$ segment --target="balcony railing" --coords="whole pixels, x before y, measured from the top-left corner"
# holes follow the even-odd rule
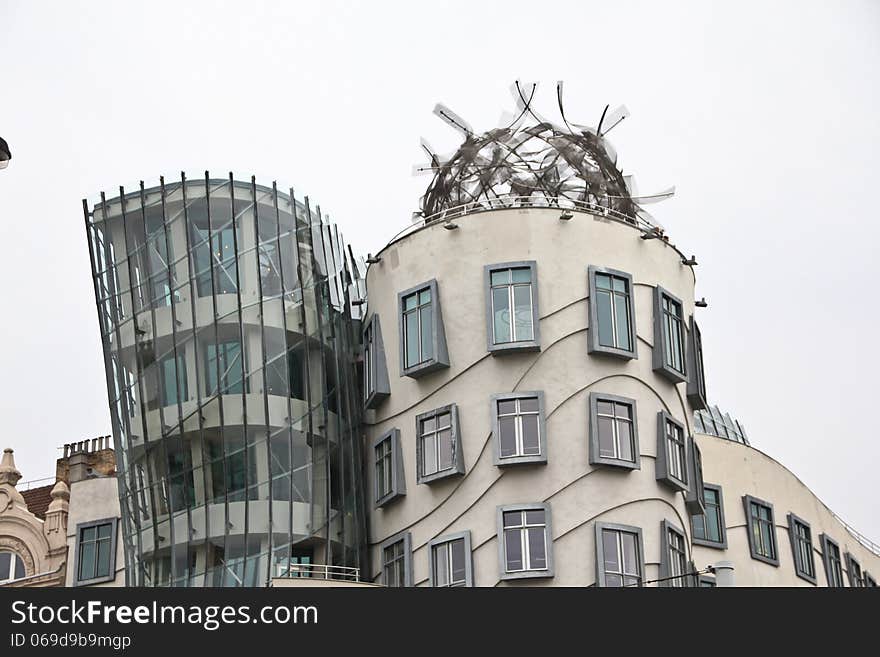
[[[279,566],[276,571],[276,577],[284,579],[303,578],[309,578],[331,580],[354,581],[360,581],[360,573],[359,568],[343,566],[339,566],[320,564],[292,564],[289,566]]]

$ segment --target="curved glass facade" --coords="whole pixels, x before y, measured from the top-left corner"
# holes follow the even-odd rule
[[[351,569],[364,567],[365,535],[359,432],[360,404],[355,362],[359,331],[348,294],[356,272],[334,227],[324,222],[318,210],[272,188],[228,179],[206,177],[170,183],[102,199],[90,210],[83,201],[102,339],[119,478],[128,585],[155,586],[265,586],[271,578],[309,570],[301,566],[324,564]]]

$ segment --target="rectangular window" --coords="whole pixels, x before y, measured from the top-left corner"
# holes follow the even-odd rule
[[[485,268],[488,286],[487,299],[488,320],[487,324],[489,352],[496,353],[504,351],[535,350],[539,348],[536,264],[532,261],[491,265]]]
[[[678,490],[688,491],[687,440],[684,425],[674,419],[663,410],[658,415],[658,436],[656,470],[656,479],[665,483]]]
[[[461,533],[432,540],[429,545],[430,563],[430,579],[432,587],[473,587],[472,566],[471,541],[469,530]]]
[[[685,587],[689,585],[689,572],[684,533],[669,522],[665,520],[661,524],[661,529],[663,542],[661,550],[660,585],[664,587]]]
[[[687,381],[687,374],[685,344],[686,328],[684,323],[683,304],[679,299],[659,286],[655,288],[654,309],[654,324],[653,369],[676,383]]]
[[[552,551],[552,535],[550,523],[550,508],[548,504],[536,504],[532,505],[515,505],[498,507],[499,554],[501,565],[501,579],[509,579],[532,577],[549,577],[553,575]]]
[[[405,494],[405,483],[399,430],[395,428],[380,436],[373,444],[374,464],[374,481],[375,507],[380,507]]]
[[[451,475],[464,473],[458,425],[457,406],[451,405],[416,416],[417,439],[416,446],[418,483],[425,483]]]
[[[546,445],[543,400],[543,393],[539,392],[516,393],[493,395],[492,400],[493,407],[492,426],[495,443],[495,466],[523,463],[546,463]]]
[[[812,542],[811,526],[805,521],[789,512],[788,517],[788,527],[794,562],[797,576],[813,584],[817,584]]]
[[[590,353],[597,351],[632,358],[636,356],[634,321],[632,303],[632,280],[629,274],[614,270],[589,267],[590,320]]]
[[[388,587],[409,587],[413,585],[412,574],[411,533],[407,533],[394,537],[383,543],[381,548],[382,562],[383,584]]]
[[[708,408],[704,369],[701,332],[692,315],[690,321],[690,338],[688,342],[688,359],[691,365],[687,385],[687,396],[693,410],[704,410]]]
[[[596,532],[597,587],[632,587],[641,586],[644,578],[644,554],[641,528],[599,522],[595,524]]]
[[[449,365],[438,295],[437,281],[433,280],[398,294],[400,325],[400,354],[401,376],[417,377]]]
[[[838,545],[835,541],[825,534],[821,534],[820,538],[827,581],[829,587],[844,587],[840,549]]]
[[[590,393],[590,436],[589,453],[590,463],[596,465],[609,465],[632,469],[640,469],[638,436],[636,418],[636,403],[633,399],[600,393]]]
[[[779,566],[776,536],[772,505],[768,502],[746,495],[743,499],[747,524],[749,546],[752,558],[775,566]]]
[[[691,516],[692,528],[692,542],[698,545],[726,549],[727,545],[725,522],[724,518],[722,490],[720,486],[704,483],[703,485],[705,505],[705,514]]]
[[[89,584],[113,580],[115,576],[115,570],[117,519],[112,518],[88,523],[78,524],[76,532],[77,539],[76,552],[76,585]]]
[[[241,394],[244,390],[244,367],[241,343],[237,338],[217,343],[210,343],[206,345],[205,362],[205,374],[207,391],[207,395],[222,394]]]
[[[864,582],[860,565],[858,561],[847,551],[846,556],[847,572],[850,584],[850,587],[857,588],[864,587]]]
[[[701,451],[694,437],[691,435],[688,439],[688,480],[689,486],[685,496],[685,502],[689,515],[702,515],[705,511],[705,504],[703,474]]]
[[[184,402],[188,399],[186,368],[184,354],[179,352],[176,359],[172,353],[159,361],[159,369],[162,382],[162,406],[169,406]]]
[[[379,318],[375,313],[366,324],[363,333],[363,384],[364,404],[366,408],[375,408],[390,395],[390,386],[385,359],[385,355]]]

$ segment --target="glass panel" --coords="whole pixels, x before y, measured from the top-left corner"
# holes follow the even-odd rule
[[[103,524],[97,527],[97,536],[99,539],[106,538],[110,538],[111,534],[111,530],[112,524]]]
[[[512,270],[512,283],[531,283],[531,270],[528,268],[517,268]]]
[[[499,419],[499,429],[500,451],[501,457],[508,457],[516,454],[515,417],[504,417]]]
[[[437,439],[439,442],[439,457],[438,470],[443,470],[451,468],[453,464],[453,451],[452,434],[450,430],[445,430],[437,433]]]
[[[522,435],[523,453],[526,455],[536,455],[540,453],[539,423],[537,415],[528,415],[521,418],[522,424]]]
[[[596,302],[597,303],[599,345],[613,347],[615,347],[612,323],[611,295],[607,292],[598,291]]]
[[[516,400],[499,400],[498,403],[498,410],[499,414],[512,414],[516,412]]]
[[[503,270],[491,271],[491,286],[499,285],[503,285],[510,282],[510,270]]]
[[[421,433],[423,434],[434,431],[437,425],[437,420],[436,416],[432,416],[434,417],[427,418],[422,421],[422,426]]]
[[[613,419],[600,416],[598,419],[599,445],[600,456],[611,458],[615,458],[615,449],[613,431]]]
[[[437,470],[437,466],[435,448],[435,441],[434,436],[430,436],[430,437],[422,439],[423,470],[423,474],[427,475],[435,473]]]
[[[441,413],[436,416],[437,424],[438,429],[446,428],[451,426],[451,414],[447,412],[445,413]]]
[[[531,286],[515,286],[514,291],[515,321],[515,340],[520,341],[527,341],[533,339],[533,333],[531,291]]]
[[[4,581],[8,579],[11,569],[12,560],[13,554],[6,552],[0,552],[0,581]]]
[[[621,535],[623,547],[623,555],[624,563],[623,572],[630,574],[639,575],[639,562],[637,557],[636,534],[623,532]]]
[[[96,527],[93,526],[83,529],[81,535],[81,542],[87,542],[94,541],[96,538]]]
[[[13,555],[15,564],[14,568],[13,579],[19,579],[25,577],[26,573],[23,561],[18,555]],[[0,573],[2,573],[1,569]]]
[[[419,305],[427,304],[431,302],[431,293],[430,288],[426,288],[428,289],[422,290],[419,294]]]
[[[449,586],[448,555],[448,544],[444,543],[434,547],[435,555],[435,586]]]
[[[493,289],[492,296],[494,341],[495,345],[511,341],[511,332],[508,288],[505,287]]]
[[[631,349],[627,298],[619,295],[615,295],[614,303],[615,307],[615,313],[617,336],[617,347],[628,350]]]
[[[606,415],[613,415],[614,404],[610,402],[606,401],[599,400],[597,403],[597,409],[599,414]]]
[[[621,278],[615,277],[613,280],[613,288],[615,292],[623,293],[627,293],[627,287],[626,280]]]
[[[528,539],[530,563],[529,564],[529,569],[544,569],[547,567],[545,542],[545,529],[541,527],[539,528],[532,528],[528,529]]]
[[[602,534],[604,558],[604,568],[606,572],[616,572],[621,570],[619,560],[617,541],[617,532],[613,530],[603,530]]]
[[[107,539],[98,541],[97,547],[97,560],[96,577],[104,577],[110,575],[110,551],[111,541]]]
[[[404,310],[410,310],[415,308],[417,304],[417,294],[413,294],[404,298],[403,303]]]
[[[505,530],[505,544],[506,566],[506,571],[515,571],[523,569],[521,537],[520,530]]]
[[[621,587],[623,582],[620,575],[612,574],[606,574],[605,581],[607,587]]]
[[[450,545],[451,549],[452,577],[451,578],[452,582],[465,582],[466,578],[466,566],[465,541],[462,539],[453,541]]]
[[[79,580],[87,580],[95,577],[95,567],[96,547],[94,542],[82,542],[80,546]]]
[[[626,461],[634,461],[633,452],[632,427],[631,422],[619,420],[617,424],[619,433],[620,453],[619,458]]]
[[[421,325],[421,361],[428,361],[434,357],[433,346],[433,332],[432,307],[428,306],[420,309]]]
[[[409,313],[404,316],[404,330],[406,346],[406,360],[405,367],[411,367],[418,364],[420,360],[419,330],[417,313]]]
[[[692,517],[693,531],[694,538],[702,539],[706,539],[707,535],[705,525],[705,516],[701,515],[696,515]]]
[[[611,279],[608,275],[602,274],[596,274],[596,287],[602,289],[611,289]]]
[[[520,404],[520,410],[523,412],[537,412],[539,409],[539,405],[538,398],[535,397],[531,398],[524,398],[519,400]]]
[[[540,524],[544,524],[545,520],[545,513],[543,509],[537,509],[533,510],[526,510],[525,515],[526,524],[531,525]]]
[[[503,523],[504,527],[508,527],[517,526],[521,524],[522,518],[522,513],[518,511],[509,511],[503,513]]]

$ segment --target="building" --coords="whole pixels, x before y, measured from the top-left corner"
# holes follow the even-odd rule
[[[320,570],[356,579],[366,557],[359,430],[361,414],[356,371],[359,338],[348,291],[358,275],[337,232],[308,201],[250,182],[206,176],[202,179],[177,181],[118,195],[84,207],[116,448],[124,561],[129,586],[265,586],[274,578]]]
[[[43,481],[20,482],[21,475],[16,468],[12,449],[5,449],[0,467],[0,586],[22,587],[71,586],[123,586],[125,581],[121,549],[122,543],[118,539],[119,510],[114,451],[108,435],[63,446],[64,454],[56,463],[56,475],[50,479],[55,483],[43,485]]]

